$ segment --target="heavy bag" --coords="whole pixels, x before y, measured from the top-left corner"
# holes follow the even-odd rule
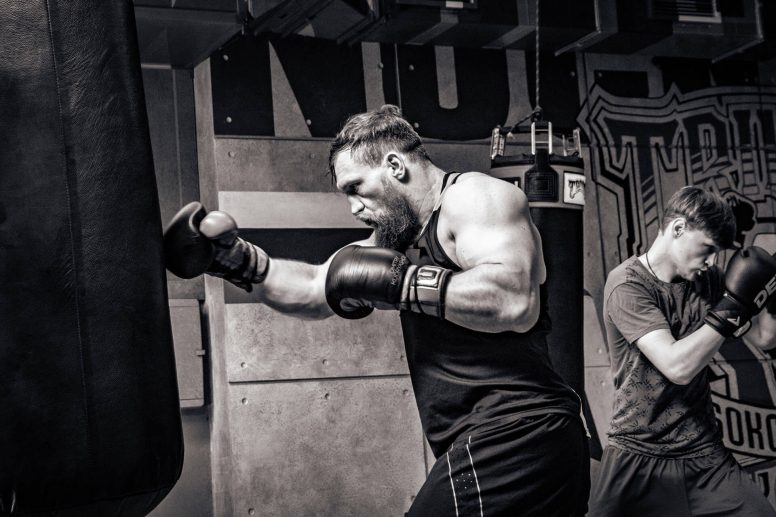
[[[71,0],[66,2],[0,0],[0,311],[0,515],[147,515],[178,480],[182,465],[182,434],[162,249],[162,231],[141,80],[131,1]]]

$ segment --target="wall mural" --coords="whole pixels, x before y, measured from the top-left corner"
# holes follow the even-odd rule
[[[630,255],[644,253],[656,235],[664,204],[676,189],[685,185],[699,185],[719,193],[733,205],[738,225],[737,242],[744,246],[757,245],[776,253],[776,88],[738,87],[717,87],[682,93],[673,85],[662,97],[632,98],[615,96],[594,85],[577,120],[590,139],[591,182],[588,188],[594,189],[599,203],[589,209],[602,211],[615,206],[618,217],[601,226],[602,258],[606,273]],[[727,446],[776,507],[776,366],[771,355],[748,343],[746,336],[724,343],[711,365],[714,408]]]

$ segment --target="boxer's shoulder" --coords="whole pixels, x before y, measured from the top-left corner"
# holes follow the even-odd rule
[[[639,289],[643,287],[645,282],[640,273],[640,264],[637,256],[632,256],[621,263],[612,270],[607,276],[604,288],[604,300],[607,300],[613,291],[620,286],[627,285]]]
[[[512,184],[503,180],[478,172],[468,172],[459,175],[456,180],[445,189],[442,201],[443,212],[454,213],[470,213],[474,211],[484,211],[490,216],[498,215],[494,212],[505,214],[513,212],[504,208],[511,207],[520,211],[528,207],[527,199],[523,191]]]

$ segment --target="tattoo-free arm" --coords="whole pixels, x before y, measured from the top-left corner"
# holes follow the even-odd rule
[[[450,239],[454,244],[454,258],[464,271],[452,275],[448,285],[445,300],[445,319],[474,330],[489,332],[513,331],[525,332],[537,323],[540,308],[539,287],[546,277],[540,237],[530,218],[527,199],[523,192],[506,182],[483,175],[477,176],[451,186],[445,195],[440,216],[439,231],[448,231]]]
[[[335,314],[326,301],[325,283],[329,265],[335,253],[325,263],[317,265],[291,260],[271,258],[268,273],[263,283],[254,286],[262,303],[279,312],[304,319],[325,319]],[[371,236],[369,239],[353,243],[359,245],[373,245]]]
[[[724,341],[723,337],[709,325],[705,324],[700,328],[681,339],[675,340],[668,329],[660,329],[651,331],[636,341],[638,348],[663,375],[675,384],[686,385],[704,368],[708,365]]]
[[[768,350],[776,347],[776,315],[763,311],[752,319],[752,327],[746,335],[747,340],[759,348],[764,350]]]

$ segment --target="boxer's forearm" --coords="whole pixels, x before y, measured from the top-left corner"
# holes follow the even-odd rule
[[[462,326],[475,330],[486,332],[496,332],[509,331],[524,332],[532,328],[538,320],[540,309],[539,287],[537,282],[531,281],[529,272],[511,270],[500,264],[482,264],[464,272],[454,274],[449,282],[445,298],[445,319]]]
[[[709,364],[723,342],[725,338],[710,326],[706,324],[695,331],[681,339],[675,341],[667,329],[660,329],[649,333],[639,339],[636,343],[639,348],[659,371],[673,383],[683,385],[687,384],[704,368]]]
[[[279,312],[306,319],[324,319],[334,314],[327,304],[324,290],[325,280],[325,265],[314,265],[291,260],[271,258],[266,277],[263,282],[254,286],[262,303]]]
[[[714,329],[704,324],[701,328],[674,343],[675,354],[674,359],[675,363],[674,370],[679,384],[687,384],[704,368],[709,364],[724,340]]]
[[[762,312],[752,320],[752,328],[746,336],[747,341],[764,350],[772,349],[776,347],[776,315],[766,312]]]

